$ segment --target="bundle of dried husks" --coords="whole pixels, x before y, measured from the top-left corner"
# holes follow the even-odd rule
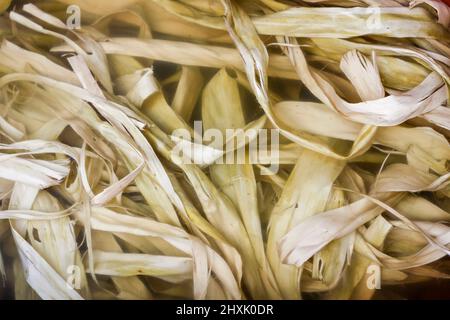
[[[373,0],[69,0],[7,1],[0,1],[0,189],[0,274],[7,285],[0,285],[0,297],[22,299],[363,299],[392,297],[392,287],[450,278],[450,103],[450,8],[441,1]]]

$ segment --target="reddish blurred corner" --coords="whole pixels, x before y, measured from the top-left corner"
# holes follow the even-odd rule
[[[450,6],[450,0],[440,0],[443,2]]]

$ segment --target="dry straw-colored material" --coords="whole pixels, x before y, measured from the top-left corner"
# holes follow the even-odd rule
[[[398,297],[392,293],[396,285],[413,289],[416,284],[450,280],[450,143],[449,91],[450,87],[450,7],[437,0],[238,0],[88,0],[2,1],[0,5],[0,226],[0,298],[25,299],[362,299]],[[254,157],[255,150],[248,148],[260,129],[281,134],[277,142],[271,138],[261,157]],[[230,130],[247,133],[247,139],[239,140],[236,133],[219,142],[201,138],[209,128],[225,135]],[[218,160],[242,152],[245,162],[222,163]],[[230,142],[236,143],[230,151],[222,148]],[[174,134],[181,130],[189,137]]]

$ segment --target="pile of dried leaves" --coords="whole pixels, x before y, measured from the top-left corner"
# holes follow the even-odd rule
[[[450,8],[437,0],[118,0],[2,1],[0,64],[0,273],[4,279],[0,296],[21,299],[152,299],[171,298],[204,299],[370,299],[381,285],[380,296],[388,297],[391,286],[450,278],[450,200],[450,118],[449,99],[450,77]],[[279,130],[278,155],[270,153],[254,162],[222,164],[217,161],[225,156],[219,145],[195,139],[194,121],[201,121],[202,129]],[[250,158],[251,136],[233,149]],[[182,129],[190,135],[182,140],[173,133]],[[186,152],[177,158],[172,151],[181,145]],[[273,163],[279,164],[279,171],[268,172]],[[184,157],[203,160],[189,162]]]

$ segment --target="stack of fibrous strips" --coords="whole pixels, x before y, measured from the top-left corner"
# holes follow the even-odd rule
[[[450,9],[440,1],[254,0],[128,0],[124,1],[84,0],[37,1],[20,5],[12,1],[0,1],[0,201],[0,278],[0,298],[35,299],[363,299],[396,297],[391,289],[400,284],[412,289],[416,283],[450,280],[450,224],[450,107]],[[269,138],[261,142],[261,131]]]

